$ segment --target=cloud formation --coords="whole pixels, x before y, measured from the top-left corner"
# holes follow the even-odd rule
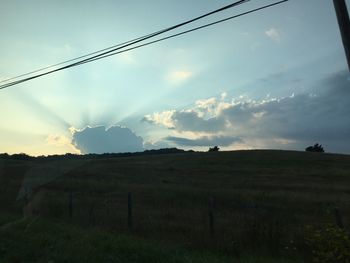
[[[217,136],[202,136],[198,138],[194,139],[190,139],[186,138],[171,136],[165,137],[164,140],[169,141],[181,146],[189,146],[193,147],[198,146],[206,146],[204,147],[217,145],[224,146],[228,146],[233,144],[234,143],[238,143],[243,141],[239,138],[237,137],[227,136],[223,136],[219,135]]]
[[[197,145],[213,145],[208,138],[215,138],[219,133],[227,137],[223,138],[239,138],[251,145],[258,141],[264,141],[266,147],[284,146],[293,143],[301,146],[316,142],[329,146],[332,151],[350,152],[350,110],[348,98],[350,97],[350,88],[349,73],[341,72],[324,80],[317,88],[317,94],[305,93],[278,98],[271,98],[259,100],[252,100],[243,97],[235,98],[228,102],[223,98],[213,98],[197,101],[193,107],[179,111],[171,110],[164,114],[162,112],[145,116],[145,120],[151,123],[171,127],[173,131],[180,133],[190,132],[196,136],[196,140],[176,137],[167,137],[166,139],[180,145],[195,145],[197,139]],[[202,137],[204,132],[207,137]],[[220,139],[217,144],[220,145]]]
[[[282,41],[281,40],[280,32],[277,29],[273,28],[268,29],[270,30],[265,31],[265,35],[267,36],[274,41],[278,42]]]
[[[78,154],[80,153],[80,150],[75,147],[72,143],[72,139],[63,135],[51,134],[50,134],[46,137],[46,141],[47,145],[55,147],[56,149],[60,149],[61,152],[67,151]]]
[[[167,79],[173,83],[180,83],[192,77],[193,73],[191,71],[185,70],[177,70],[170,72],[167,77]]]
[[[91,153],[99,153],[97,154],[108,153],[133,152],[143,151],[143,139],[135,134],[129,129],[125,127],[113,126],[107,129],[103,126],[96,127],[87,127],[81,130],[74,130],[73,133],[72,144],[84,154]]]
[[[62,135],[54,135],[50,134],[46,139],[46,141],[49,145],[58,146],[58,147],[62,146],[69,145],[71,144],[71,140],[68,138]]]
[[[225,121],[221,118],[214,117],[206,119],[198,112],[194,110],[188,111],[178,111],[174,112],[171,118],[173,125],[177,130],[182,131],[206,132],[216,132],[221,130],[225,128]]]

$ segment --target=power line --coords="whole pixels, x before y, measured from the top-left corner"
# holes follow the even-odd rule
[[[48,66],[26,73],[13,77],[0,81],[0,83],[6,82],[22,77],[36,73],[41,71],[55,67],[84,58],[94,55],[97,55],[88,59],[90,59],[103,55],[134,44],[150,38],[164,33],[175,29],[182,26],[189,24],[206,17],[225,10],[242,4],[251,1],[249,0],[240,0],[210,12],[205,14],[186,21],[164,29],[139,37],[135,39],[108,47],[94,52],[61,62]],[[103,54],[97,54],[101,52]]]
[[[176,37],[182,35],[195,31],[211,26],[236,18],[268,8],[277,5],[281,4],[290,0],[283,0],[272,4],[266,5],[262,7],[254,9],[223,19],[210,23],[191,29],[175,34],[162,38],[152,41],[120,51],[111,53],[106,55],[83,62],[78,62],[76,66],[80,65],[111,56],[126,52],[135,49],[153,44],[159,42]]]
[[[25,76],[33,74],[41,71],[55,67],[84,58],[102,52],[119,46],[124,45],[142,38],[142,37],[135,39],[125,42],[109,47],[93,52],[88,54],[84,55],[71,59],[48,66],[26,73],[0,81],[0,83],[7,82],[11,80],[19,78]]]
[[[11,86],[15,85],[37,78],[59,71],[91,62],[114,55],[122,53],[149,45],[162,41],[182,35],[188,33],[220,23],[242,16],[255,12],[274,6],[281,4],[290,0],[283,0],[281,1],[267,5],[248,11],[223,19],[210,23],[188,30],[175,34],[159,39],[152,41],[136,46],[126,49],[119,51],[113,50],[112,52],[108,52],[75,63],[47,72],[30,77],[20,80],[8,83],[0,86],[0,89],[4,89]],[[125,45],[128,46],[130,45]]]
[[[122,53],[138,48],[145,46],[165,40],[171,38],[185,34],[191,32],[207,27],[226,21],[235,18],[251,13],[277,5],[289,0],[284,0],[275,3],[258,8],[224,19],[198,27],[185,31],[163,38],[143,44],[120,51],[111,53],[110,51],[75,63],[47,72],[24,79],[1,85],[0,89],[4,89],[11,86],[15,85],[37,78],[59,71],[80,65],[94,61],[100,59],[114,55]],[[128,46],[132,44],[129,44],[122,47],[112,50],[114,51]]]

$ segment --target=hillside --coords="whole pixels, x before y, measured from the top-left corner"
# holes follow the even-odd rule
[[[245,151],[132,156],[85,160],[64,160],[34,159],[25,161],[11,160],[1,160],[2,167],[0,192],[2,212],[9,214],[19,214],[25,201],[16,199],[24,181],[24,186],[42,187],[32,195],[42,196],[36,201],[37,213],[42,218],[75,224],[84,227],[99,227],[107,231],[126,234],[160,242],[167,242],[180,245],[190,249],[207,249],[236,257],[251,250],[258,254],[293,257],[305,256],[306,250],[304,239],[306,226],[322,227],[328,223],[337,223],[340,218],[346,229],[350,229],[350,156],[286,151],[256,150],[258,151]],[[132,227],[128,225],[128,192],[132,197]],[[71,219],[69,213],[69,199],[71,195]],[[293,247],[293,251],[285,250],[288,246]],[[212,217],[212,228],[210,228],[210,217]],[[296,245],[290,246],[291,241]]]

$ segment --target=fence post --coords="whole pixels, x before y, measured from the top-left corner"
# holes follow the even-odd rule
[[[89,216],[89,224],[93,226],[95,226],[96,222],[95,214],[94,209],[95,211],[94,206],[94,204],[92,204],[90,205]]]
[[[336,224],[339,228],[343,229],[344,227],[341,214],[338,208],[336,206],[334,209],[334,214],[336,222]]]
[[[69,218],[72,219],[73,213],[73,194],[72,190],[70,190],[68,200],[69,198],[68,202]]]
[[[210,233],[211,237],[213,237],[215,233],[214,224],[214,199],[215,198],[211,197],[210,196],[208,205],[209,211],[209,223]]]
[[[130,191],[128,194],[128,228],[131,229],[133,225],[132,210],[132,195]]]

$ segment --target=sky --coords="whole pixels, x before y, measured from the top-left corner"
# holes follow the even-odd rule
[[[0,152],[40,155],[75,153],[130,152],[171,147],[204,151],[217,144],[222,150],[265,149],[303,150],[310,145],[321,143],[327,152],[350,154],[350,109],[349,104],[350,78],[332,0],[291,0],[283,4],[185,35],[23,83],[0,91]],[[0,81],[27,72],[73,58],[154,32],[219,8],[233,2],[226,0],[139,0],[131,1],[109,0],[94,1],[90,0],[0,0],[0,19],[1,28],[0,55]],[[240,6],[214,15],[175,31],[174,33],[256,8],[277,1],[267,0],[252,0]]]

